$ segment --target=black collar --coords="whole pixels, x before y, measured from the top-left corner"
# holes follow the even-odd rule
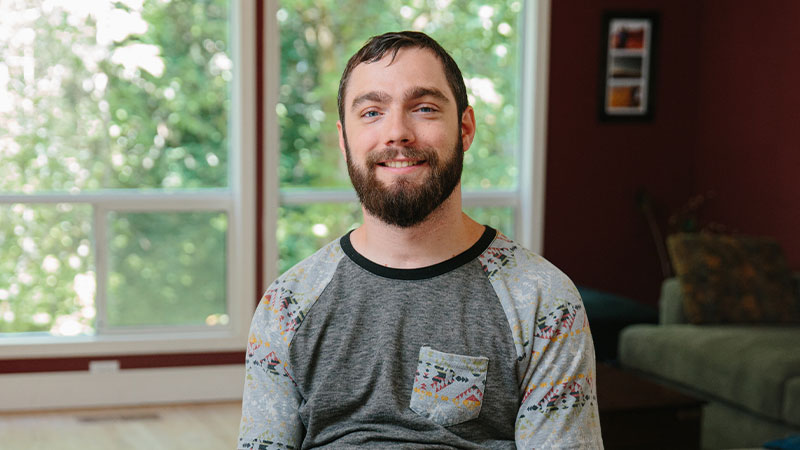
[[[476,243],[463,252],[445,261],[429,266],[418,268],[406,269],[392,268],[380,265],[366,258],[355,250],[351,243],[350,236],[352,230],[340,238],[340,244],[346,255],[355,263],[366,270],[376,275],[387,278],[403,280],[419,280],[431,278],[447,273],[469,262],[478,257],[486,250],[497,235],[497,230],[485,225],[485,230]]]

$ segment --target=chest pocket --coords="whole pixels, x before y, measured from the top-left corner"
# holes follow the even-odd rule
[[[485,357],[474,357],[440,352],[424,345],[420,350],[410,403],[411,410],[442,426],[450,426],[472,420],[479,416],[484,396],[489,359]]]

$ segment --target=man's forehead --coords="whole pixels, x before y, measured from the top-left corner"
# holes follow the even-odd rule
[[[394,88],[400,88],[399,83],[406,83],[437,88],[448,96],[453,96],[444,71],[444,65],[436,54],[430,49],[414,47],[399,49],[396,54],[393,50],[388,51],[377,61],[372,62],[368,61],[360,63],[355,66],[348,82],[347,97],[353,99],[365,93],[378,90],[385,92]],[[402,90],[406,91],[408,87],[402,86]]]

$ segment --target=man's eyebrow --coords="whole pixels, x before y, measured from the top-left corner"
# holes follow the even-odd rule
[[[359,104],[369,101],[383,104],[391,102],[391,96],[384,92],[380,91],[371,91],[366,93],[365,93],[358,96],[354,99],[351,106],[351,110],[355,109]]]
[[[440,90],[436,88],[430,87],[420,87],[414,87],[405,92],[405,97],[406,101],[411,100],[417,99],[428,96],[431,96],[444,103],[449,103],[449,100],[445,94]]]
[[[428,96],[431,96],[444,103],[449,103],[449,100],[445,94],[439,89],[432,87],[426,87],[419,86],[408,89],[404,96],[405,100],[408,101],[417,99]],[[390,95],[382,91],[371,91],[355,97],[351,105],[351,110],[355,109],[361,104],[365,102],[373,102],[383,104],[390,103],[392,99]]]

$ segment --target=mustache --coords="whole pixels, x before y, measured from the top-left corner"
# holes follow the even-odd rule
[[[379,151],[368,154],[366,158],[366,163],[370,166],[375,165],[382,161],[394,159],[401,155],[409,159],[432,161],[437,158],[435,151],[427,148],[411,147],[388,147]]]

